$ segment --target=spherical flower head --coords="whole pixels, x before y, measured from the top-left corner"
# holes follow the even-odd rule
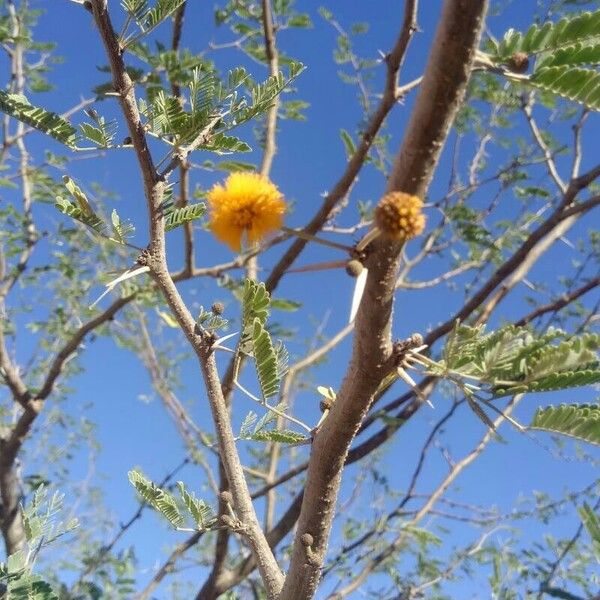
[[[285,209],[285,202],[277,187],[265,177],[255,173],[237,172],[230,175],[223,185],[217,184],[208,192],[207,197],[210,213],[210,229],[219,240],[225,243],[234,251],[241,252],[242,240],[246,235],[249,244],[254,244],[264,238],[267,233],[278,229],[282,226]]]
[[[392,192],[387,194],[379,201],[374,214],[374,222],[384,237],[397,241],[405,241],[415,237],[423,232],[425,225],[425,217],[422,212],[423,204],[422,200],[416,196],[400,192]]]

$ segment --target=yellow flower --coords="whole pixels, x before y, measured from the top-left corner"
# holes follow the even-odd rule
[[[423,203],[421,199],[415,196],[401,192],[390,192],[382,198],[375,209],[374,220],[376,225],[385,237],[398,241],[405,241],[422,233],[425,226],[425,217],[422,212]]]
[[[210,228],[216,237],[237,252],[241,250],[242,239],[246,234],[248,242],[252,244],[264,238],[266,234],[281,227],[285,210],[285,203],[281,194],[275,185],[265,177],[255,173],[236,172],[229,175],[223,186],[216,183],[207,195],[210,213]]]

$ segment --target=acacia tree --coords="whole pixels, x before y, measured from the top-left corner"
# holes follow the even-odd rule
[[[362,591],[381,598],[449,597],[448,582],[473,569],[487,579],[485,597],[591,597],[599,591],[591,566],[600,538],[596,481],[559,499],[538,496],[536,505],[504,514],[448,495],[456,478],[486,450],[504,420],[520,434],[541,429],[600,444],[598,404],[544,405],[531,393],[557,391],[599,382],[597,307],[599,240],[593,227],[600,167],[586,152],[586,130],[600,104],[600,11],[555,14],[570,3],[550,3],[542,20],[522,33],[486,30],[487,1],[446,0],[420,76],[406,80],[402,71],[419,24],[419,3],[409,0],[395,14],[398,36],[380,61],[361,58],[352,47],[363,26],[347,31],[326,8],[319,16],[338,36],[335,57],[346,81],[357,88],[364,117],[355,135],[341,130],[349,161],[312,215],[293,229],[283,225],[296,216],[271,178],[281,120],[302,118],[302,65],[282,52],[279,42],[289,28],[307,29],[311,18],[285,1],[227,2],[215,9],[216,22],[237,34],[232,46],[257,63],[256,72],[228,63],[225,76],[202,51],[181,46],[192,6],[184,0],[124,0],[119,6],[94,0],[64,4],[59,10],[86,14],[105,53],[109,80],[93,90],[96,96],[59,115],[32,101],[31,94],[46,91],[50,46],[33,41],[36,14],[26,2],[4,2],[1,36],[11,67],[9,89],[0,93],[0,108],[5,112],[3,154],[7,192],[2,211],[0,369],[5,387],[0,444],[1,525],[8,560],[1,570],[7,597],[149,598],[194,549],[204,577],[191,591],[177,577],[166,597],[343,598]],[[45,494],[40,478],[74,494],[68,470],[57,473],[50,443],[56,427],[71,426],[70,454],[92,438],[88,421],[75,422],[65,409],[72,394],[66,382],[81,370],[86,340],[101,333],[140,359],[186,447],[183,462],[158,485],[128,464],[129,478],[141,496],[140,508],[111,535],[83,526],[73,531],[74,521],[54,522],[62,499]],[[271,309],[299,309],[298,303],[276,297],[285,276],[312,278],[321,269],[356,278],[353,298],[332,298],[337,313],[352,307],[349,322],[331,336],[316,330],[306,354],[288,358],[285,327],[272,321]],[[135,156],[131,177],[141,180],[148,226],[136,221],[138,232],[109,204],[108,191],[74,178],[74,156],[108,161],[114,151]],[[134,555],[118,553],[118,544],[150,506],[177,530],[190,531],[146,583],[135,575]],[[393,488],[373,463],[380,447],[407,434],[409,424],[434,398],[436,412],[401,488]],[[581,508],[577,527],[566,540],[548,539],[525,550],[494,537],[499,521],[552,520],[573,504]],[[427,293],[433,305],[443,286],[464,284],[465,296],[431,328],[402,311],[397,318],[413,335],[394,338],[393,299]],[[381,505],[365,520],[340,510],[343,526],[330,544],[345,466],[356,465],[356,489],[373,476]],[[178,370],[188,360],[202,378],[213,425],[200,427],[178,395]],[[463,457],[455,460],[443,445],[444,431],[467,418],[480,420],[484,432]],[[535,266],[565,240],[579,260],[556,281],[538,277]],[[455,545],[423,522],[434,515],[444,522],[479,527],[473,538]],[[346,367],[342,379],[312,382],[309,372],[338,349]],[[214,301],[210,310],[194,304],[189,287],[204,279],[221,285],[206,287],[216,300],[225,288],[239,307]],[[428,462],[440,444],[449,468],[431,492],[420,493]],[[368,168],[379,175],[372,208],[356,200],[357,179]],[[41,132],[68,151],[33,159],[26,143]],[[181,466],[200,467],[208,483],[201,499],[192,483],[172,483]],[[60,561],[39,550],[67,532],[79,542]],[[25,322],[41,342],[26,360],[16,350]],[[524,397],[540,406],[527,428],[510,415]],[[337,260],[298,266],[307,247],[337,253]],[[232,250],[235,258],[218,263],[204,229]],[[253,148],[261,154],[258,165],[218,158]],[[507,297],[525,298],[532,306],[523,312],[503,311]],[[206,171],[218,167],[232,173],[208,189]],[[114,270],[104,295],[93,303],[92,286]],[[46,313],[32,307],[51,290],[55,303]],[[450,181],[441,197],[429,192],[434,178]],[[256,411],[239,413],[240,397],[257,402]],[[183,257],[179,270],[169,268],[167,250]],[[397,111],[409,112],[402,132],[393,127]],[[293,402],[301,392],[313,400],[308,410]],[[182,248],[165,232],[182,230]],[[31,574],[39,554],[45,576]],[[246,123],[258,128],[252,143]],[[445,147],[450,161],[439,163]]]

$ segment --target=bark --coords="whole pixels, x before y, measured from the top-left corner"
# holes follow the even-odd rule
[[[290,567],[280,600],[313,598],[319,582],[341,479],[341,473],[349,447],[367,411],[392,355],[391,320],[395,281],[401,246],[378,240],[373,244],[374,248],[367,260],[369,271],[366,287],[357,317],[353,351],[348,370],[330,414],[316,435],[308,468],[307,481]],[[487,4],[485,0],[448,0],[445,5],[419,95],[388,185],[388,191],[398,190],[424,197],[452,123],[463,97],[482,28]]]

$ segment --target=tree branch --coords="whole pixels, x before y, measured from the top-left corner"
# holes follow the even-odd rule
[[[380,103],[368,123],[359,145],[349,161],[346,170],[325,198],[319,210],[308,224],[304,228],[304,232],[312,235],[316,234],[333,214],[339,203],[346,197],[366,159],[376,136],[387,116],[398,100],[397,79],[412,35],[417,29],[416,21],[417,5],[417,0],[406,0],[403,21],[397,41],[393,49],[386,57],[387,72],[384,92]],[[270,292],[274,289],[287,270],[303,250],[307,243],[306,239],[298,237],[273,269],[265,285]]]
[[[283,583],[283,576],[257,520],[236,446],[228,411],[219,380],[215,359],[211,346],[212,338],[197,327],[196,323],[182,299],[168,270],[165,245],[164,222],[160,207],[165,186],[165,179],[177,160],[184,158],[195,148],[198,140],[202,134],[170,162],[162,176],[157,175],[140,119],[133,86],[126,72],[120,48],[109,17],[105,0],[95,0],[92,4],[94,18],[99,29],[109,59],[115,90],[119,93],[122,110],[128,126],[143,177],[150,222],[150,243],[148,248],[138,259],[139,265],[148,266],[151,274],[198,359],[207,391],[208,399],[216,429],[221,459],[228,479],[236,516],[240,523],[238,530],[248,541],[256,558],[259,570],[269,598],[277,598]]]
[[[341,472],[350,445],[384,375],[384,365],[392,355],[391,332],[391,313],[400,244],[376,243],[373,253],[367,260],[369,275],[356,321],[356,333],[351,361],[337,398],[328,417],[315,437],[308,469],[306,488],[290,565],[281,599],[312,598],[319,582],[341,478]],[[481,31],[487,5],[486,1],[449,0],[445,5],[429,60],[407,131],[388,183],[388,191],[397,190],[424,197],[452,122],[463,98]]]

